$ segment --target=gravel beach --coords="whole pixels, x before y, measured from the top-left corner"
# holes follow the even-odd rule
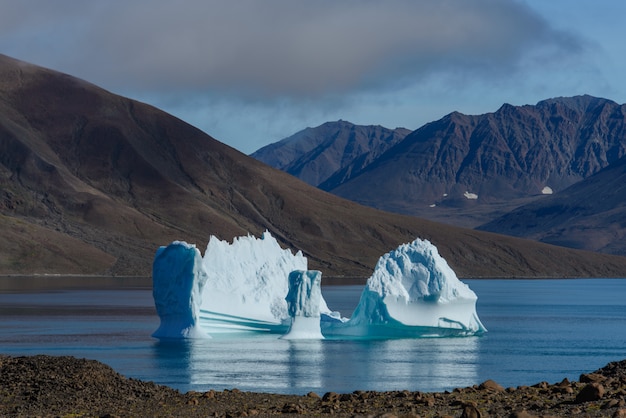
[[[94,360],[40,355],[25,357],[0,356],[0,417],[226,417],[279,415],[290,416],[386,417],[626,417],[626,360],[611,363],[596,371],[581,375],[578,381],[540,382],[531,386],[504,388],[494,381],[487,381],[474,386],[441,393],[430,393],[403,391],[380,392],[360,391],[344,394],[337,393],[289,395],[243,392],[236,389],[222,391],[194,392],[183,393],[168,387],[125,377],[106,365]]]

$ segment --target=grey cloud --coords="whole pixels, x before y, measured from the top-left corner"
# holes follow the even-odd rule
[[[434,73],[449,72],[503,73],[521,66],[526,58],[544,52],[549,55],[577,49],[577,41],[556,31],[524,4],[513,0],[392,0],[388,1],[334,0],[303,1],[283,0],[188,0],[184,2],[124,0],[93,2],[57,0],[52,8],[47,0],[28,0],[24,2],[0,1],[0,34],[12,42],[27,39],[32,53],[47,57],[47,64],[111,88],[126,89],[130,88],[171,90],[186,89],[268,97],[312,97],[419,82]],[[0,47],[7,48],[7,44],[0,41]]]

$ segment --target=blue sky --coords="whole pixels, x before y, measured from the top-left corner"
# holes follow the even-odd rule
[[[626,55],[624,51],[626,4],[623,0],[314,0],[200,0],[168,1],[112,0],[99,2],[72,0],[0,0],[0,53],[77,76],[109,90],[157,106],[202,129],[215,138],[247,154],[307,127],[342,118],[358,124],[415,129],[454,110],[473,115],[497,110],[503,103],[533,104],[546,98],[587,94],[608,98],[620,103],[626,102]]]

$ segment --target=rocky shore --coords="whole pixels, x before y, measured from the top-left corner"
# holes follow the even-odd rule
[[[394,417],[626,417],[626,360],[611,363],[599,370],[580,376],[579,381],[571,382],[566,379],[557,383],[540,382],[532,386],[504,388],[494,381],[487,381],[475,386],[442,393],[428,393],[404,391],[381,392],[359,391],[347,394],[328,393],[322,394],[311,393],[301,396],[244,392],[236,390],[181,393],[171,388],[122,376],[108,366],[93,360],[39,355],[28,357],[0,356],[0,417],[229,417],[281,415],[285,416]]]

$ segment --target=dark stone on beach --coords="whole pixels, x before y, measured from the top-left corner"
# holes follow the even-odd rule
[[[300,415],[306,412],[306,407],[305,409],[302,405],[293,403],[288,403],[290,404],[285,404],[282,409],[282,413],[289,414],[298,414]]]
[[[520,411],[517,411],[512,413],[509,417],[510,418],[536,418],[536,415],[531,414],[524,410]]]
[[[622,406],[624,405],[620,405],[620,400],[616,399],[610,399],[610,400],[603,404],[601,408],[602,409],[606,409]]]
[[[341,396],[337,393],[333,392],[328,392],[323,395],[322,400],[325,402],[335,402],[339,401],[340,397]]]
[[[484,390],[498,392],[503,392],[506,390],[501,385],[496,382],[492,380],[487,380],[479,385],[479,389]]]
[[[605,376],[602,375],[597,373],[590,373],[586,374],[581,374],[579,381],[582,383],[588,383],[601,382],[605,380]]]
[[[576,397],[574,402],[579,403],[590,402],[600,400],[604,396],[605,390],[601,384],[593,382],[595,383],[590,383],[583,387]]]
[[[355,398],[356,400],[356,395],[349,393],[344,393],[346,394],[342,394],[339,396],[339,400],[342,402],[349,402],[354,400]]]
[[[463,406],[463,410],[462,413],[460,417],[463,418],[482,418],[483,416],[480,411],[474,403],[467,403]]]
[[[626,418],[626,409],[622,409],[616,410],[614,414],[613,413],[612,418]]]

